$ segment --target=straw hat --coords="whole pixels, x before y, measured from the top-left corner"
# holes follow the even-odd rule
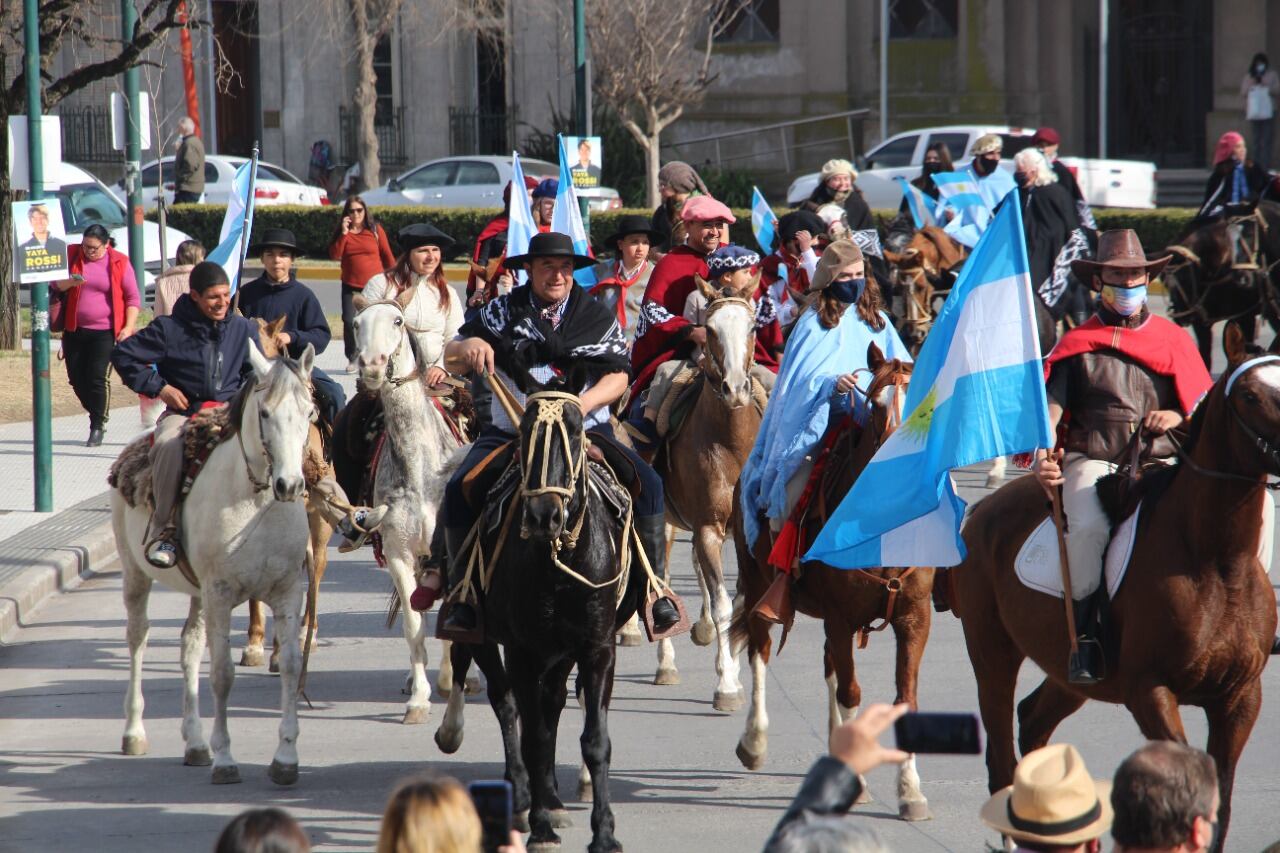
[[[1070,744],[1053,744],[1027,754],[1016,767],[1013,784],[993,795],[981,809],[980,818],[987,825],[1014,840],[1068,846],[1082,843],[1101,837],[1112,825],[1113,812],[1110,802],[1111,782],[1091,779],[1080,753]]]

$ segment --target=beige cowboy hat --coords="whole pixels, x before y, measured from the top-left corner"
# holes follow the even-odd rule
[[[1093,278],[1105,268],[1122,269],[1144,269],[1150,275],[1157,275],[1172,258],[1172,254],[1153,260],[1147,258],[1136,232],[1130,229],[1107,230],[1099,235],[1096,260],[1078,259],[1071,262],[1072,272],[1088,286],[1093,287]]]
[[[808,287],[810,292],[820,291],[830,285],[836,272],[857,261],[863,260],[864,256],[859,248],[852,240],[847,239],[835,240],[827,246],[818,262],[815,272]]]
[[[1013,784],[994,794],[981,809],[980,818],[987,825],[1014,840],[1065,846],[1079,844],[1101,837],[1110,827],[1114,818],[1110,802],[1111,782],[1092,779],[1079,752],[1070,744],[1053,744],[1034,751],[1024,756],[1015,769]]]

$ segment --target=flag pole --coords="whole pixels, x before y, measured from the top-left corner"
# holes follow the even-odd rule
[[[251,214],[255,196],[256,172],[259,154],[259,145],[256,139],[252,151],[249,178],[242,224],[240,255],[236,276],[236,287],[233,302],[233,311],[238,312],[240,290],[243,268],[251,238],[250,229]]]

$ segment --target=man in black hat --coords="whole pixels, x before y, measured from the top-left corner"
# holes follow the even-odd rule
[[[260,241],[250,246],[249,253],[260,258],[264,271],[262,275],[242,287],[239,296],[238,310],[247,318],[259,318],[269,323],[283,316],[286,323],[275,341],[279,347],[297,359],[309,342],[319,356],[331,341],[331,331],[317,297],[308,287],[297,280],[292,268],[297,249],[294,233],[288,229],[270,228],[265,230]],[[320,399],[322,416],[330,425],[346,401],[342,387],[322,370],[316,366],[312,372],[312,381]]]
[[[817,269],[818,257],[815,249],[817,235],[826,234],[826,223],[811,210],[803,209],[787,213],[778,220],[779,248],[761,262],[761,277],[776,305],[779,325],[786,330],[793,322],[801,309],[797,297],[809,292],[809,283]]]
[[[628,323],[628,308],[632,318],[638,314],[642,296],[655,265],[649,258],[651,249],[661,241],[662,235],[652,228],[648,216],[628,215],[621,218],[616,232],[606,239],[605,243],[614,253],[614,259],[597,263],[593,270],[597,283],[589,292],[606,303],[616,307],[619,322],[625,331],[632,323]]]
[[[641,484],[634,508],[634,525],[654,572],[664,574],[666,547],[663,487],[661,479],[635,452],[612,441],[609,406],[623,395],[629,382],[629,358],[625,337],[612,312],[575,283],[573,272],[594,264],[594,259],[576,254],[569,236],[549,231],[532,237],[527,254],[507,258],[509,268],[529,271],[529,284],[487,303],[478,316],[464,325],[445,351],[446,361],[466,364],[469,371],[492,371],[522,402],[530,389],[525,377],[542,383],[571,369],[585,369],[588,380],[580,395],[585,427],[594,442],[607,442],[629,457]],[[465,498],[462,481],[494,450],[516,437],[517,426],[495,400],[490,411],[491,420],[445,488],[444,512],[447,546],[450,557],[448,589],[462,578],[461,546],[478,514]],[[444,635],[474,632],[478,621],[471,605],[455,602],[442,626]],[[654,629],[661,632],[680,620],[676,606],[664,597],[653,606]],[[475,494],[484,494],[501,472],[490,465],[470,487]]]

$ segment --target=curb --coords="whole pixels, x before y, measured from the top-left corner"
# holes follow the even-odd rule
[[[18,576],[0,588],[0,648],[9,644],[10,635],[25,623],[42,603],[55,594],[73,589],[85,580],[105,571],[118,563],[112,526],[109,520],[61,544],[54,545],[42,550],[33,549],[27,566]]]

